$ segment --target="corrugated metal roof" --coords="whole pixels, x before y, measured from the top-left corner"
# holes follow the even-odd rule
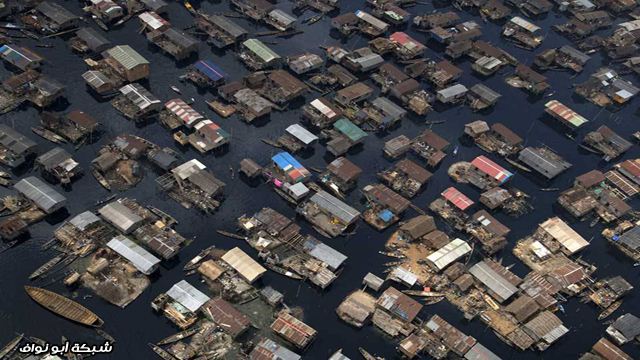
[[[82,74],[83,79],[93,88],[98,89],[102,86],[110,83],[110,79],[105,75],[101,72],[96,70],[89,70]]]
[[[119,89],[120,93],[127,97],[135,106],[142,110],[149,108],[155,108],[160,107],[161,101],[152,94],[146,89],[140,85],[136,83],[132,83],[124,86]]]
[[[69,222],[70,224],[83,231],[89,226],[95,223],[100,221],[100,218],[93,213],[89,211],[84,212],[79,214],[72,218]]]
[[[541,28],[519,16],[515,16],[509,21],[532,33],[534,33],[540,30],[541,30]]]
[[[360,216],[360,212],[328,193],[324,191],[321,191],[314,194],[309,200],[314,203],[322,209],[328,212],[339,219],[345,224],[350,224]]]
[[[478,280],[493,292],[499,302],[503,302],[507,300],[516,293],[519,292],[517,288],[495,271],[486,263],[484,261],[477,263],[469,269],[469,272]]]
[[[190,126],[199,121],[204,119],[204,116],[199,113],[189,105],[181,99],[177,98],[169,100],[165,104],[165,108],[176,116],[182,120],[185,125]]]
[[[267,270],[254,260],[241,249],[239,247],[235,247],[224,254],[221,259],[234,269],[246,280],[250,283],[252,283],[265,273]]]
[[[545,111],[557,119],[565,122],[575,127],[579,127],[583,125],[588,122],[588,120],[557,100],[551,100],[545,104]]]
[[[218,81],[226,78],[229,76],[225,72],[220,69],[220,67],[215,64],[211,61],[207,60],[200,60],[194,64],[194,68],[198,70],[198,71],[206,76],[210,79],[214,81]]]
[[[160,260],[144,249],[129,239],[122,235],[117,235],[105,245],[129,261],[142,273],[148,275],[152,273],[160,262]]]
[[[338,251],[315,238],[308,235],[303,244],[303,249],[312,256],[317,259],[326,263],[333,270],[337,270],[348,257]]]
[[[475,203],[455,188],[454,187],[450,187],[446,189],[441,193],[443,197],[454,205],[459,209],[464,211]]]
[[[31,176],[21,180],[14,185],[14,189],[33,202],[39,208],[47,213],[51,213],[63,207],[66,203],[67,199],[48,185],[38,178]]]
[[[345,118],[341,118],[334,123],[334,128],[336,129],[349,138],[354,143],[359,141],[368,135],[368,134],[350,121]]]
[[[105,51],[107,55],[115,60],[122,65],[125,69],[130,70],[140,65],[149,64],[148,60],[141,55],[136,51],[128,45],[119,45]]]
[[[207,302],[210,298],[186,281],[182,279],[181,281],[172,286],[166,293],[169,297],[176,301],[192,312],[195,312]]]
[[[293,124],[286,128],[286,132],[290,134],[302,142],[306,145],[312,144],[314,142],[319,139],[318,137],[299,124]]]
[[[274,60],[280,59],[280,56],[272,50],[259,40],[255,39],[249,39],[243,42],[243,44],[245,47],[254,53],[259,57],[260,57],[263,62],[268,63]]]
[[[385,31],[388,29],[389,25],[385,22],[381,20],[380,20],[366,12],[360,10],[356,10],[355,14],[360,20],[364,21],[377,29],[381,31]]]
[[[136,214],[130,209],[118,201],[114,201],[104,206],[97,211],[103,218],[122,232],[126,234],[131,232],[140,225],[143,220],[140,216]]]
[[[298,360],[302,359],[302,357],[290,350],[283,346],[268,338],[263,338],[253,349],[249,356],[251,360]]]
[[[477,169],[498,181],[501,184],[507,181],[513,174],[500,166],[485,156],[481,155],[472,160],[471,164],[477,168]]]
[[[480,343],[476,343],[464,356],[465,359],[470,360],[499,360],[502,359],[487,348]]]
[[[574,254],[589,245],[589,242],[587,241],[567,224],[558,217],[553,217],[540,224],[540,228],[546,232],[568,250],[570,254]]]
[[[443,247],[428,256],[426,259],[436,266],[440,270],[445,268],[452,263],[461,257],[471,252],[471,248],[468,243],[462,240],[463,239],[456,238]]]

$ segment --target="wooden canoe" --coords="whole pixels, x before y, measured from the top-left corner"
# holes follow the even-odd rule
[[[103,325],[103,320],[94,313],[78,303],[68,298],[48,290],[41,288],[28,286],[24,286],[25,290],[30,297],[39,304],[58,315],[68,319],[88,326],[99,327]]]

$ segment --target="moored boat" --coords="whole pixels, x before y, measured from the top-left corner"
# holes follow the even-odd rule
[[[606,318],[612,314],[614,312],[621,306],[622,302],[620,299],[612,304],[598,315],[598,320],[602,320]]]
[[[32,273],[30,274],[29,279],[32,280],[38,277],[39,277],[49,271],[56,265],[62,261],[67,255],[63,253],[61,253],[51,259],[38,268]]]
[[[148,344],[155,353],[163,359],[168,360],[177,360],[175,357],[165,350],[154,344],[150,343]]]
[[[265,265],[268,269],[273,271],[277,273],[288,277],[294,279],[298,280],[302,280],[304,278],[303,277],[299,275],[274,264],[265,263]]]
[[[156,345],[165,345],[173,343],[191,336],[198,332],[200,328],[199,326],[195,326],[193,327],[185,330],[172,335],[165,338],[156,343]]]
[[[422,297],[442,297],[445,295],[442,293],[429,291],[413,290],[403,290],[402,292],[408,295]]]
[[[213,245],[204,249],[188,262],[184,265],[183,270],[185,271],[189,271],[193,270],[198,267],[201,261],[206,258],[209,254],[216,247]]]
[[[97,315],[88,309],[76,302],[68,298],[56,293],[42,288],[28,286],[24,286],[25,290],[30,297],[39,304],[58,315],[87,326],[99,327],[103,325],[104,321]]]
[[[0,359],[3,359],[12,353],[24,337],[24,334],[18,334],[15,338],[10,341],[7,345],[0,350]]]
[[[66,143],[66,140],[62,137],[51,131],[46,129],[43,127],[32,127],[31,130],[36,134],[42,137],[43,138],[58,144]]]
[[[95,169],[94,168],[91,172],[94,177],[99,183],[99,184],[107,190],[111,191],[111,186],[104,176],[97,170]]]

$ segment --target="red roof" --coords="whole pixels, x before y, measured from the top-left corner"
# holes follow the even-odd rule
[[[391,35],[390,36],[390,40],[399,44],[403,46],[408,45],[416,47],[419,49],[424,49],[425,47],[423,44],[410,37],[409,35],[403,32],[396,32]]]
[[[441,193],[443,197],[454,205],[459,209],[464,211],[475,203],[466,196],[453,187],[449,187]]]
[[[482,172],[495,179],[499,181],[501,184],[508,180],[513,174],[508,171],[485,156],[482,155],[475,158],[471,163],[475,167]]]

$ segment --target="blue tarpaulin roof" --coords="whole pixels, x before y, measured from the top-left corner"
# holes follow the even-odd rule
[[[272,160],[280,169],[285,170],[291,166],[296,169],[303,168],[303,166],[291,155],[287,152],[281,152],[272,157]]]
[[[379,218],[385,222],[388,222],[392,220],[394,216],[394,214],[390,211],[391,210],[385,209],[378,214]]]
[[[223,71],[216,65],[212,62],[208,60],[199,60],[194,66],[198,71],[212,80],[217,81],[228,77],[226,73]]]

